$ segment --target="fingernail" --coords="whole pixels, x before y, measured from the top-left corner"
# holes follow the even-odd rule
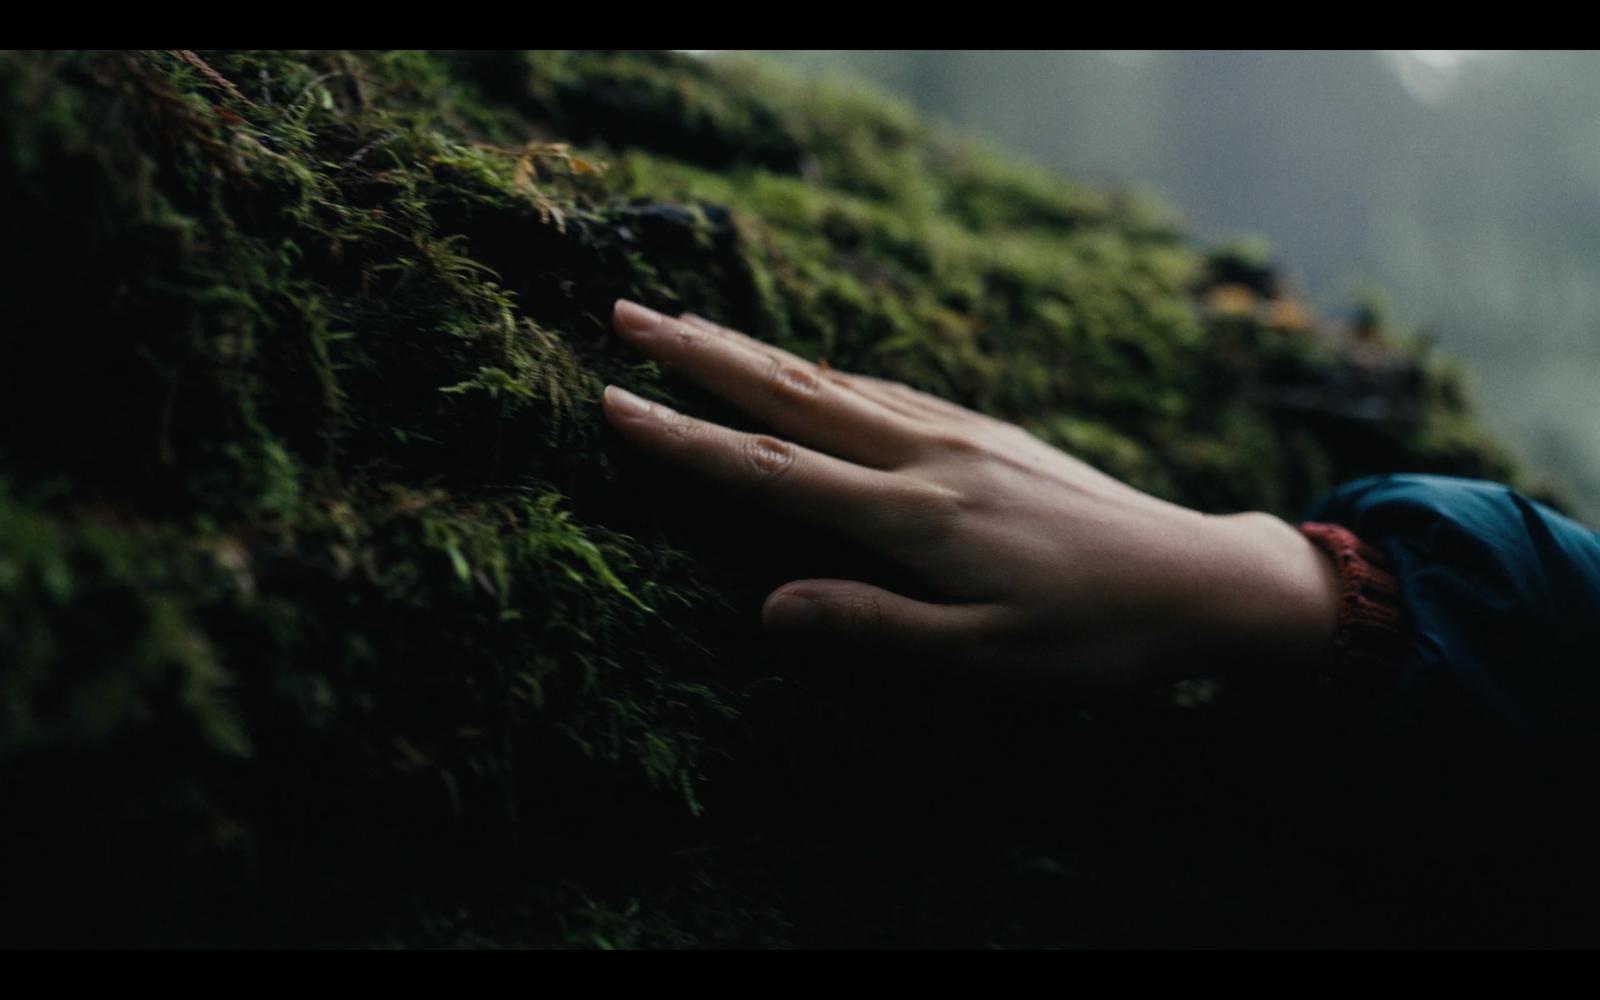
[[[645,400],[617,386],[607,386],[605,393],[606,400],[614,412],[621,416],[633,419],[648,417],[652,405]]]
[[[798,629],[812,626],[818,619],[818,607],[813,601],[791,594],[782,594],[772,598],[767,602],[763,612],[763,620],[769,626],[781,629]]]
[[[643,306],[625,299],[619,299],[614,306],[614,318],[619,328],[636,335],[649,333],[657,329],[665,319],[663,315]]]

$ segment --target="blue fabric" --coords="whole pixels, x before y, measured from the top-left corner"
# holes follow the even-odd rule
[[[1345,485],[1314,504],[1303,520],[1341,524],[1392,557],[1404,602],[1416,625],[1416,638],[1398,688],[1386,707],[1387,722],[1403,731],[1460,734],[1494,733],[1537,739],[1600,741],[1600,534],[1498,483],[1438,476],[1408,474],[1371,477]]]

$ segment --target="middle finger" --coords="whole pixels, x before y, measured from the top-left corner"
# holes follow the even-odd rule
[[[839,385],[849,388],[891,411],[921,422],[942,419],[971,420],[984,418],[976,412],[894,381],[832,369],[824,371],[825,377]],[[765,343],[733,329],[721,326],[691,313],[684,313],[678,317],[680,321],[711,333],[730,338],[749,348],[775,356],[800,360],[779,348]]]

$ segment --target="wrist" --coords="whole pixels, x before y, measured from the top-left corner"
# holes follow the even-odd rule
[[[1341,581],[1335,561],[1290,524],[1274,516],[1258,511],[1208,519],[1217,534],[1219,555],[1200,599],[1214,639],[1214,659],[1227,673],[1250,675],[1300,668],[1314,669],[1326,661],[1333,645],[1340,613]]]

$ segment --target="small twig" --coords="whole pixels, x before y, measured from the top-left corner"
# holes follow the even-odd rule
[[[208,79],[226,91],[231,97],[252,109],[259,109],[258,105],[251,101],[229,80],[213,68],[191,50],[169,50],[174,54],[197,69]]]
[[[470,141],[468,145],[475,148],[504,155],[520,157],[524,155],[523,151],[506,149],[501,147],[477,141]]]
[[[399,136],[402,131],[397,129],[390,131],[366,144],[341,162],[339,172],[342,173],[355,167],[369,153],[378,147]]]
[[[303,87],[301,91],[290,105],[292,106],[298,105],[304,101],[310,93],[313,88],[324,81],[339,74],[332,72],[325,72],[315,77]]]

